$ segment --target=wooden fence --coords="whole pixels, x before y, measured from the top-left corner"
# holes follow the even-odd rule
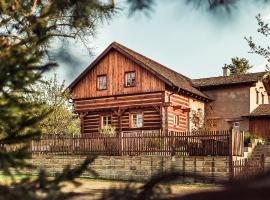
[[[176,156],[217,156],[242,155],[243,145],[241,133],[227,130],[226,131],[194,132],[169,132],[165,134],[160,131],[144,131],[122,132],[117,136],[113,137],[106,137],[97,134],[93,135],[68,136],[54,135],[44,135],[40,138],[31,142],[31,147],[30,149],[31,153],[41,153],[64,154],[89,154],[114,155],[147,155]]]
[[[255,176],[264,172],[264,155],[260,155],[262,156],[259,158],[246,158],[238,160],[232,161],[232,169],[231,173],[232,179],[236,180],[241,179],[247,179]]]

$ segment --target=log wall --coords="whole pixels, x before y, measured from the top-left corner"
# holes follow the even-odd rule
[[[170,100],[170,105],[167,110],[168,114],[168,130],[171,131],[187,131],[188,129],[188,113],[183,111],[182,109],[175,109],[174,105],[175,106],[181,106],[184,108],[189,108],[189,99],[186,97],[181,95],[175,94],[169,91],[166,91],[165,93],[166,97],[165,97],[169,102]],[[179,126],[175,126],[174,123],[174,117],[175,115],[179,115]]]
[[[139,128],[142,130],[157,129],[161,129],[161,118],[162,116],[160,110],[163,104],[164,100],[164,93],[158,92],[159,93],[154,93],[135,95],[129,95],[113,97],[106,97],[97,99],[77,100],[74,101],[74,107],[76,112],[86,113],[82,119],[83,128],[82,133],[95,133],[99,130],[101,122],[101,116],[104,115],[108,115],[108,114],[112,116],[112,126],[119,130],[119,121],[118,113],[120,108],[121,116],[121,127],[123,131],[138,130],[134,128],[130,128],[130,113],[135,112],[143,112],[143,128]]]

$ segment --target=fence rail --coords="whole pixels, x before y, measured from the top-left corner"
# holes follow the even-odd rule
[[[239,133],[235,133],[229,129],[224,131],[194,132],[175,132],[171,131],[166,134],[160,131],[144,131],[122,132],[117,136],[111,137],[106,137],[97,134],[93,135],[68,136],[56,135],[43,135],[39,139],[31,141],[30,153],[62,154],[88,154],[117,155],[142,155],[179,156],[219,156],[238,155],[242,154],[242,146],[240,149],[236,144],[241,145],[241,136],[239,140]]]

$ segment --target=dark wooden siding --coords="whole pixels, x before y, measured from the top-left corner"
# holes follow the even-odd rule
[[[270,117],[262,117],[260,118],[251,118],[250,121],[249,125],[250,133],[257,135],[261,137],[270,139]]]
[[[96,66],[92,68],[89,73],[84,76],[77,85],[73,88],[72,92],[72,96],[73,100],[78,99],[109,96],[139,93],[145,93],[161,91],[165,91],[165,83],[158,78],[150,72],[140,66],[115,50],[111,50]],[[129,71],[136,71],[136,87],[124,87],[124,74]],[[98,75],[104,75],[105,73],[107,76],[107,90],[99,91],[97,89],[97,83],[96,83]]]
[[[122,131],[143,130],[157,130],[161,129],[161,119],[160,112],[158,112],[155,108],[151,107],[140,109],[129,109],[124,112],[122,116]],[[117,132],[119,130],[118,119],[117,115],[116,115],[112,112],[90,112],[84,117],[83,124],[83,134],[96,133],[98,133],[100,127],[101,121],[101,115],[108,114],[112,115],[112,126],[116,128]],[[130,128],[130,113],[134,113],[132,112],[143,112],[143,128]]]
[[[100,119],[101,115],[110,114],[112,117],[112,126],[119,130],[119,125],[117,113],[119,109],[123,111],[121,118],[122,123],[122,130],[125,131],[138,130],[136,129],[130,128],[130,113],[135,112],[143,112],[143,128],[139,128],[142,130],[157,129],[161,129],[161,119],[160,108],[163,104],[164,100],[164,93],[160,92],[158,93],[154,93],[135,95],[130,95],[111,97],[106,97],[97,99],[77,100],[74,101],[74,105],[75,111],[81,113],[86,113],[82,120],[83,129],[82,133],[95,133],[99,131],[100,125]]]
[[[188,129],[188,121],[187,112],[185,112],[181,109],[175,109],[174,106],[181,106],[184,108],[189,108],[189,98],[181,95],[175,94],[170,93],[172,92],[166,91],[167,100],[168,99],[170,99],[170,105],[168,108],[168,127],[169,131],[187,131]],[[179,115],[179,126],[174,126],[174,115]],[[171,94],[173,95],[170,95]]]

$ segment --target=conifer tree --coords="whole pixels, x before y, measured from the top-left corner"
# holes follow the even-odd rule
[[[248,60],[244,58],[242,58],[236,57],[231,59],[232,63],[228,65],[227,65],[230,71],[230,74],[233,75],[238,75],[247,74],[249,70],[254,66],[250,65]]]
[[[30,157],[27,151],[29,141],[34,137],[38,137],[41,133],[39,122],[47,116],[47,110],[42,111],[44,109],[40,103],[27,101],[25,94],[32,92],[29,86],[39,81],[45,71],[58,65],[52,58],[51,49],[56,40],[76,39],[81,41],[86,44],[87,38],[94,35],[98,24],[106,20],[110,19],[114,12],[114,6],[111,1],[83,0],[0,0],[0,137],[0,169],[7,176],[13,176],[14,172],[19,173],[22,168],[30,167],[25,159]],[[30,179],[25,179],[18,183],[12,183],[10,187],[4,185],[0,185],[0,199],[63,199],[64,194],[60,190],[60,182],[72,179],[83,171],[92,160],[92,158],[86,160],[79,168],[71,170],[67,167],[62,174],[57,175],[53,180],[47,178],[45,171],[41,171],[38,178],[34,180]],[[6,151],[3,144],[6,144],[18,147],[13,151]],[[41,111],[40,114],[36,116],[37,110]]]

